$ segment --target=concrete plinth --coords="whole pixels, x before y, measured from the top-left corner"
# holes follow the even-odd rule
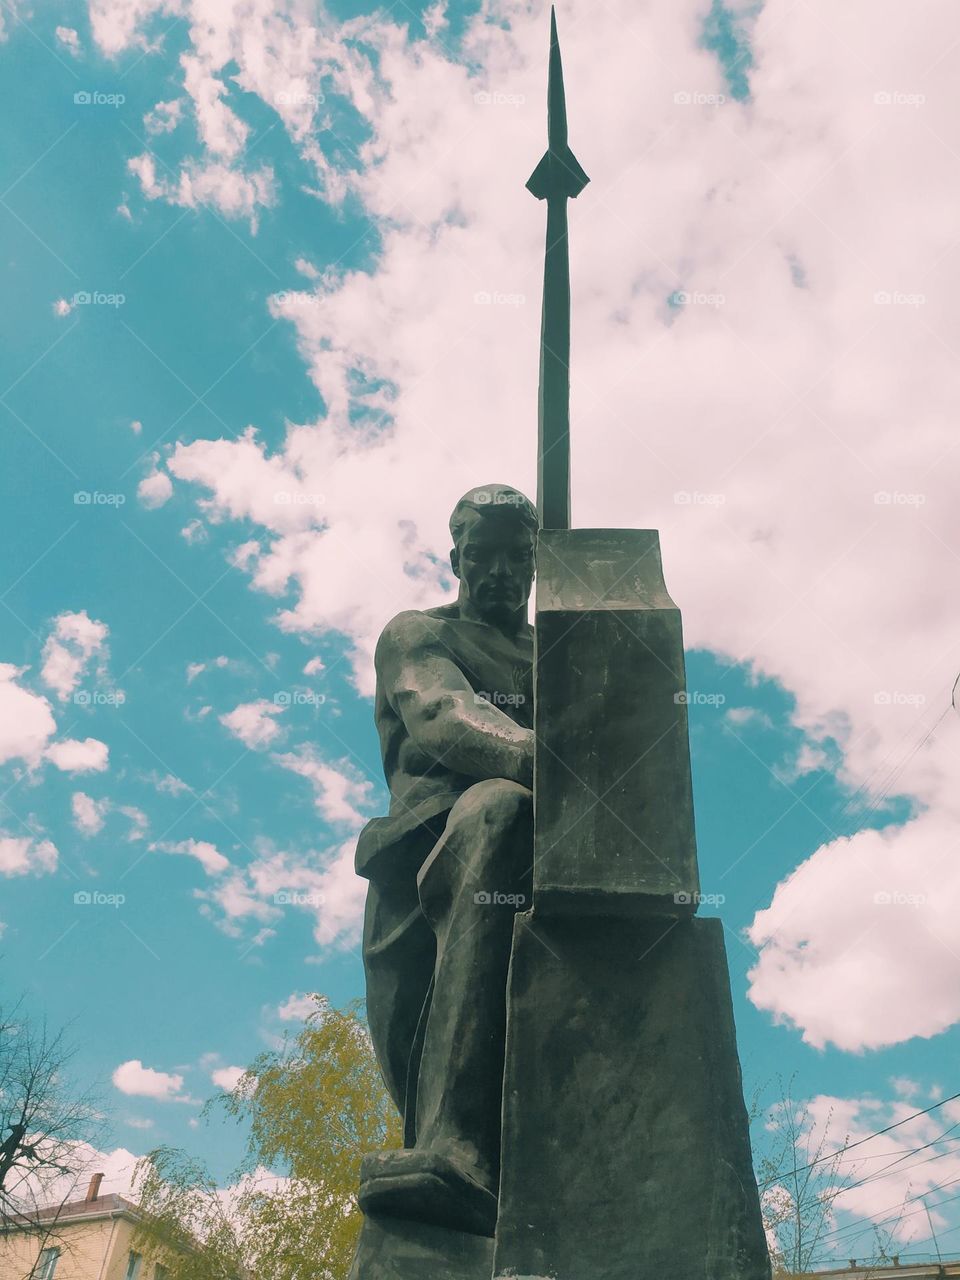
[[[534,901],[552,911],[574,915],[638,913],[692,915],[699,893],[691,781],[681,616],[663,584],[658,534],[652,530],[576,529],[541,531],[538,547],[535,682],[535,840]]]
[[[751,1157],[721,925],[718,920],[596,920],[542,919],[537,911],[517,917],[509,993],[500,1210],[494,1276],[578,1280],[769,1280],[770,1272]]]
[[[366,1216],[349,1280],[490,1280],[493,1267],[493,1239],[397,1218]]]

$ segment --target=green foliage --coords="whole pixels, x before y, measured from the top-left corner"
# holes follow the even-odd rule
[[[248,1151],[229,1193],[220,1192],[201,1165],[163,1147],[141,1161],[138,1189],[146,1220],[139,1233],[141,1248],[168,1268],[169,1280],[234,1280],[246,1276],[276,1280],[346,1280],[362,1219],[356,1200],[361,1156],[368,1151],[402,1145],[400,1120],[384,1088],[367,1032],[356,1006],[334,1011],[318,996],[317,1007],[298,1036],[255,1060],[233,1090],[207,1106],[222,1108],[229,1117],[248,1126]]]

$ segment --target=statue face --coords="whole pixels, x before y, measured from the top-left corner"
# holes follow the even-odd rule
[[[535,540],[533,532],[508,513],[495,511],[488,514],[469,512],[456,546],[451,553],[451,564],[462,585],[462,593],[481,617],[494,623],[514,615],[525,606],[531,591],[535,568]]]

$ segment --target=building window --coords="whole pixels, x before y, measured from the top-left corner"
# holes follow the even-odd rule
[[[42,1250],[39,1257],[35,1273],[37,1280],[53,1280],[60,1253],[59,1247],[50,1247]]]
[[[128,1258],[128,1263],[125,1275],[125,1280],[139,1280],[142,1262],[142,1254],[130,1250]]]

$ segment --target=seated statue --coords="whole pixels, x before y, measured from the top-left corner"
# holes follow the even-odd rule
[[[359,1200],[365,1212],[395,1215],[492,1236],[497,1216],[507,977],[515,913],[530,906],[532,869],[533,685],[533,630],[526,615],[534,574],[538,516],[532,502],[507,485],[473,488],[458,502],[451,517],[451,565],[460,585],[455,603],[400,614],[387,625],[376,648],[376,721],[390,800],[389,816],[372,820],[360,835],[356,871],[369,880],[363,944],[369,1029],[387,1086],[404,1119],[405,1149],[365,1158]]]

